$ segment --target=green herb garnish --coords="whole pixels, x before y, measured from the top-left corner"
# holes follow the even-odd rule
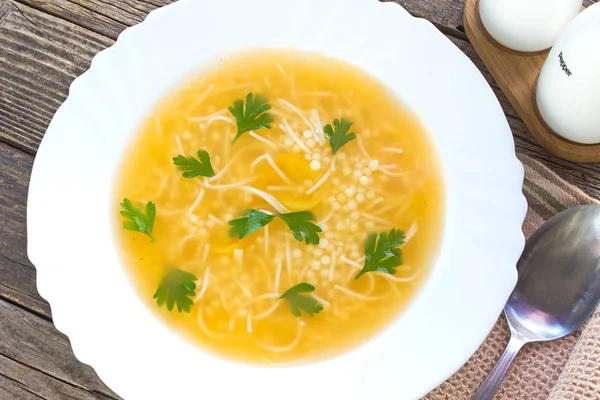
[[[329,124],[325,125],[323,129],[325,134],[330,142],[332,150],[332,154],[335,155],[339,149],[352,140],[356,138],[356,134],[354,132],[348,133],[349,130],[353,123],[351,121],[344,119],[339,120],[335,118],[334,123],[334,128]]]
[[[318,235],[322,230],[320,227],[310,221],[317,220],[314,214],[308,211],[302,211],[285,214],[277,214],[289,227],[295,239],[301,242],[305,240],[307,244],[319,244],[320,239]]]
[[[236,120],[237,126],[237,133],[232,143],[235,143],[242,134],[250,131],[264,128],[271,129],[270,123],[273,122],[273,117],[265,112],[272,108],[268,103],[268,100],[259,95],[254,96],[253,93],[249,93],[246,97],[246,102],[244,107],[244,99],[238,99],[234,101],[233,105],[228,108],[231,113]]]
[[[176,304],[179,313],[183,311],[189,313],[193,303],[192,297],[195,296],[195,292],[196,286],[195,281],[197,280],[196,276],[188,272],[178,269],[170,269],[163,278],[153,298],[156,299],[159,307],[165,304],[168,310],[171,312]]]
[[[254,232],[255,232],[271,222],[275,216],[255,209],[244,210],[241,214],[243,217],[229,221],[230,228],[229,233],[229,237],[238,237],[242,239]]]
[[[303,311],[311,317],[323,310],[323,307],[316,299],[309,295],[305,295],[302,293],[308,293],[312,292],[316,289],[313,285],[306,283],[300,283],[290,288],[281,296],[277,299],[284,299],[287,301],[294,316],[301,317]]]
[[[238,237],[242,239],[252,233],[257,231],[271,222],[277,217],[281,219],[287,224],[295,239],[301,242],[305,240],[307,244],[319,244],[319,238],[318,233],[323,231],[320,227],[309,221],[313,221],[317,218],[310,211],[303,211],[284,214],[271,214],[261,211],[253,209],[249,209],[241,213],[242,217],[229,221],[230,228],[229,233],[229,237]]]
[[[191,157],[186,157],[182,155],[179,155],[173,159],[173,163],[183,172],[183,177],[188,178],[194,178],[199,176],[206,177],[211,177],[215,175],[213,170],[208,152],[204,150],[197,150],[198,159]]]
[[[368,237],[364,247],[365,255],[365,263],[363,269],[358,273],[354,279],[358,279],[364,274],[368,272],[378,272],[391,274],[395,274],[397,267],[403,264],[402,250],[398,247],[405,243],[405,236],[404,231],[393,229],[388,233],[384,232],[379,234],[379,239],[377,242],[377,234],[370,234]]]
[[[140,232],[146,234],[151,240],[151,242],[156,241],[152,233],[156,212],[156,207],[154,203],[150,201],[146,204],[144,212],[144,206],[140,203],[138,207],[135,207],[129,199],[125,198],[120,204],[123,209],[120,213],[121,215],[129,220],[123,222],[123,228],[130,231]]]

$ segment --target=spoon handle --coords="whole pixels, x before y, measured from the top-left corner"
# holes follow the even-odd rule
[[[500,386],[518,352],[526,342],[526,341],[512,334],[511,337],[505,350],[495,365],[474,395],[473,395],[472,400],[492,400]]]

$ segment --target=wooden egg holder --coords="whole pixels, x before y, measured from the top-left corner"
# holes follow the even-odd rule
[[[466,0],[464,22],[466,33],[473,46],[498,84],[535,138],[546,150],[561,158],[576,162],[587,163],[600,161],[600,144],[586,145],[575,143],[565,139],[554,133],[544,122],[538,113],[535,96],[537,79],[550,50],[534,53],[522,53],[511,50],[503,46],[493,39],[485,29],[479,15],[478,8],[478,0]]]

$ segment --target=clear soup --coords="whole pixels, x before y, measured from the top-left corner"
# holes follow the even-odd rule
[[[266,364],[285,364],[310,361],[340,354],[372,338],[400,315],[426,280],[439,247],[443,221],[443,186],[437,153],[419,119],[407,109],[378,81],[352,65],[316,54],[293,51],[253,51],[221,59],[215,67],[192,77],[160,103],[145,121],[124,156],[116,185],[115,207],[127,197],[135,206],[154,202],[156,213],[151,236],[120,228],[125,218],[116,211],[118,243],[138,294],[164,322],[212,353],[241,361]],[[263,113],[270,115],[270,128],[251,129],[232,143],[238,132],[237,116],[228,109],[238,98],[247,104],[247,94],[260,95],[271,108]],[[395,248],[403,252],[384,255],[378,270],[367,272],[355,279],[366,264],[372,265],[377,256],[364,247],[370,234],[390,233],[393,228],[404,232],[405,243]],[[276,215],[301,211],[313,213],[319,244],[298,241],[284,219]],[[253,209],[274,219],[242,239],[232,236],[230,221],[241,218],[242,211]],[[199,158],[198,150],[206,151],[215,175],[185,178],[172,158],[179,156]],[[334,153],[324,127],[337,119],[353,123],[347,133],[356,135]],[[302,282],[313,286],[314,290],[280,297]],[[380,268],[393,257],[394,272]],[[292,312],[296,304],[300,317]],[[383,247],[382,236],[376,237]]]

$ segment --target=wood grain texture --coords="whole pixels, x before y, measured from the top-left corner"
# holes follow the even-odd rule
[[[87,69],[91,59],[97,52],[110,45],[124,28],[140,21],[154,8],[168,4],[170,0],[0,0],[0,141],[0,145],[0,400],[29,399],[102,399],[116,397],[99,380],[91,368],[78,362],[71,351],[67,339],[52,326],[50,308],[36,291],[35,270],[26,257],[26,203],[28,182],[34,154],[55,111],[64,100],[73,79]],[[571,183],[576,184],[593,196],[600,197],[600,164],[581,165],[558,159],[540,147],[533,138],[478,56],[461,31],[464,0],[393,0],[405,7],[414,15],[428,19],[444,32],[475,63],[494,90],[512,128],[517,150],[541,161]]]
[[[50,309],[48,305],[38,294],[36,288],[36,271],[27,258],[26,249],[26,204],[28,183],[33,159],[31,155],[24,153],[5,144],[0,143],[0,285],[0,298],[25,308],[42,317],[50,320]]]
[[[51,322],[45,321],[31,314],[4,301],[0,300],[0,377],[10,380],[14,387],[24,387],[29,392],[43,399],[54,400],[62,400],[66,398],[85,399],[117,399],[118,397],[100,381],[92,368],[77,361],[72,352],[68,339],[62,334],[58,332]]]
[[[97,52],[113,43],[113,41],[72,24],[8,0],[0,0],[0,139],[34,154],[54,113],[67,96],[69,86],[73,79],[83,73],[89,66],[91,59]]]
[[[51,322],[50,306],[37,294],[35,269],[27,259],[26,250],[26,205],[28,184],[34,156],[0,142],[0,222],[0,296],[0,400],[33,399],[61,400],[66,398],[85,399],[117,398],[114,394],[103,385],[92,369],[76,360],[66,337],[57,331]]]
[[[536,139],[545,149],[559,157],[568,160],[581,163],[600,162],[600,145],[585,145],[572,142],[557,135],[549,129],[538,114],[535,98],[536,81],[548,55],[549,51],[532,54],[526,54],[513,51],[499,44],[487,33],[479,16],[477,4],[478,0],[467,0],[464,17],[466,33],[471,43],[485,63],[497,83],[518,113],[525,124]]]

